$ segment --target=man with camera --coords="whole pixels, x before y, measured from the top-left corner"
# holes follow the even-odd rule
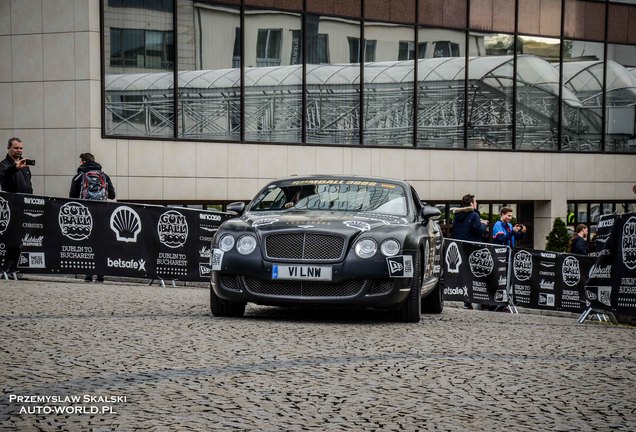
[[[513,209],[505,206],[500,209],[500,220],[494,224],[492,234],[494,243],[514,247],[517,241],[525,238],[527,228],[522,224],[516,224],[513,226],[511,222]]]
[[[23,158],[23,143],[18,137],[13,137],[8,140],[8,152],[6,158],[0,162],[0,184],[3,191],[7,192],[33,194],[33,189],[31,181],[31,173],[29,167],[31,165],[35,165],[35,161],[27,158]]]
[[[29,166],[35,165],[35,161],[27,158],[23,158],[23,143],[18,137],[13,137],[8,140],[8,152],[6,158],[0,162],[0,184],[3,191],[17,193],[32,194],[33,190]],[[17,280],[17,267],[20,255],[20,246],[12,245],[7,244],[2,269],[0,269],[0,274],[7,278],[11,275]]]

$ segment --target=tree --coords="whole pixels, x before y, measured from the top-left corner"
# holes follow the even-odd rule
[[[565,224],[559,217],[554,220],[553,228],[546,238],[547,242],[546,249],[547,251],[560,252],[567,252],[570,238],[567,228]]]

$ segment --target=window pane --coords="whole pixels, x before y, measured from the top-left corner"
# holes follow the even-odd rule
[[[465,33],[461,31],[442,29],[418,28],[418,71],[417,84],[418,100],[417,123],[417,147],[456,147],[460,148],[464,146],[465,74]]]
[[[366,48],[364,68],[364,145],[412,146],[413,140],[414,59],[415,55],[414,30],[413,26],[367,21],[365,25]],[[399,61],[402,56],[411,58]]]
[[[602,124],[603,66],[603,44],[592,42],[565,40],[563,46],[563,56],[564,60],[562,68],[563,80],[562,111],[562,150],[571,151],[600,151]]]
[[[580,223],[587,223],[589,222],[588,217],[587,204],[581,203],[580,202],[577,206],[577,212],[578,210],[577,217],[577,222]]]
[[[517,98],[516,113],[516,148],[523,150],[557,150],[558,146],[559,68],[560,46],[559,39],[553,39],[529,36],[518,36],[518,43],[521,54],[517,58],[517,87],[516,94]]]
[[[131,136],[170,137],[174,136],[174,122],[173,73],[174,61],[172,1],[163,3],[126,0],[122,2],[112,1],[104,2],[104,25],[105,105],[105,136]]]
[[[240,16],[238,7],[183,0],[179,0],[178,4],[180,8],[179,21],[179,118],[178,136],[182,138],[232,141],[241,139],[240,54]]]
[[[357,59],[350,54],[359,52],[360,21],[314,15],[308,15],[306,28],[308,45],[306,86],[307,90],[306,101],[306,140],[310,143],[335,144],[358,144],[360,140],[360,65],[352,61]]]
[[[608,44],[607,54],[608,56],[606,77],[606,134],[605,147],[606,151],[627,152],[636,152],[635,116],[636,112],[636,46],[628,45]]]
[[[302,142],[302,36],[301,32],[302,20],[299,13],[284,13],[266,10],[245,9],[245,69],[244,73],[245,91],[245,114],[244,118],[245,140],[264,142]]]
[[[513,136],[512,123],[513,114],[512,107],[514,68],[513,68],[515,45],[515,39],[513,35],[505,34],[494,34],[470,33],[470,60],[468,68],[468,119],[467,140],[469,148],[494,149],[511,149]]]

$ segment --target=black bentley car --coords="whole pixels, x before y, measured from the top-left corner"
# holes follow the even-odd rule
[[[242,316],[247,302],[268,305],[322,305],[381,308],[386,310],[394,321],[419,322],[421,312],[441,313],[443,306],[443,293],[440,285],[442,233],[437,222],[441,212],[435,207],[422,204],[416,192],[407,182],[378,178],[319,176],[281,178],[264,187],[247,206],[243,203],[231,203],[227,208],[241,216],[222,223],[212,244],[210,305],[213,316]]]

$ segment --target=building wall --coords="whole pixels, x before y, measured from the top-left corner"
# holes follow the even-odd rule
[[[35,193],[54,196],[67,196],[70,180],[76,169],[80,152],[91,151],[114,180],[119,200],[247,200],[269,180],[286,175],[315,173],[373,175],[405,179],[413,184],[422,198],[432,200],[456,200],[466,193],[475,193],[479,200],[502,202],[530,200],[535,202],[535,247],[542,248],[554,218],[566,216],[566,200],[633,200],[632,184],[636,179],[636,155],[544,153],[411,149],[353,148],[348,147],[160,141],[156,140],[106,139],[101,137],[100,34],[99,0],[0,0],[0,101],[0,132],[5,140],[12,136],[23,138],[26,155],[38,161],[33,169]]]

